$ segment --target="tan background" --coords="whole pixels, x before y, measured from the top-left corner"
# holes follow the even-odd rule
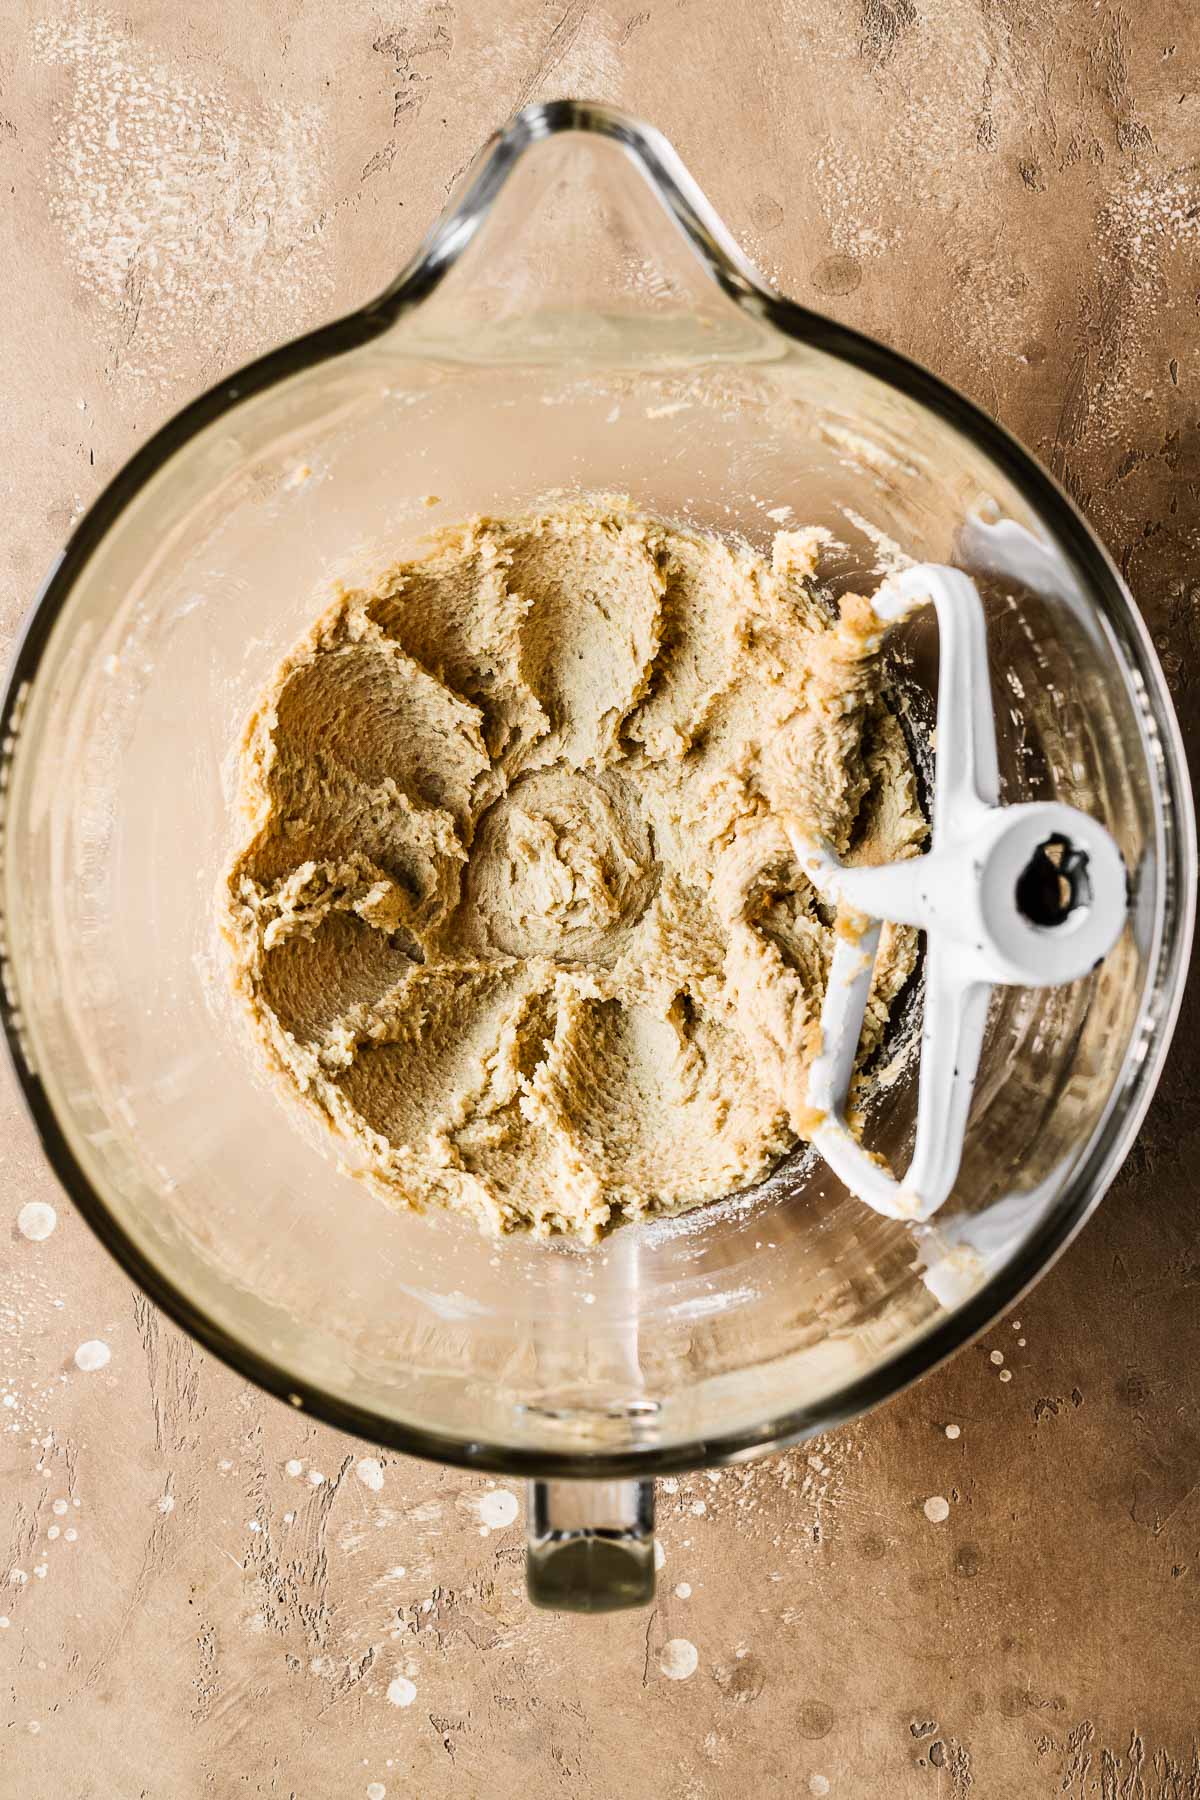
[[[133,1292],[54,1189],[4,1069],[0,1149],[0,1794],[7,1800],[199,1800],[203,1796],[486,1796],[833,1795],[839,1800],[1200,1799],[1200,1221],[1194,1008],[1142,1139],[1096,1222],[1014,1318],[876,1418],[748,1471],[690,1478],[662,1498],[665,1565],[654,1611],[592,1623],[532,1615],[521,1594],[520,1523],[482,1534],[483,1481],[390,1457],[357,1472],[369,1450],[269,1403],[192,1346]],[[956,381],[1033,445],[1082,502],[1127,573],[1154,631],[1187,725],[1196,726],[1200,443],[1200,28],[1190,5],[1037,0],[435,0],[241,0],[135,0],[118,11],[8,2],[0,35],[0,212],[4,369],[0,631],[12,632],[74,515],[162,417],[224,370],[367,296],[394,274],[485,133],[522,102],[568,92],[619,101],[664,127],[749,253],[787,291],[884,337]],[[33,1197],[59,1206],[58,1231],[34,1245],[12,1223]],[[699,1666],[684,1682],[660,1673],[664,1644],[693,1642]],[[112,1346],[104,1371],[78,1373],[72,1352],[91,1337]],[[416,1688],[408,1706],[387,1697],[397,1676]],[[924,1516],[931,1495],[950,1501],[944,1524]]]

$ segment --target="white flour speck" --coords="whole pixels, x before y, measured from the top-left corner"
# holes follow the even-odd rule
[[[654,1562],[654,1566],[656,1570],[662,1570],[666,1560],[664,1547],[660,1540],[655,1539],[653,1552]]]
[[[78,1540],[78,1532],[73,1528],[68,1528],[64,1534],[65,1540],[72,1543]]]
[[[942,1523],[949,1517],[950,1509],[949,1502],[942,1495],[934,1495],[925,1500],[923,1510],[926,1518],[933,1523]]]
[[[366,1800],[386,1800],[386,1789],[383,1783],[377,1782],[370,1782],[365,1789]]]
[[[809,1777],[808,1786],[810,1794],[816,1797],[827,1796],[830,1792],[830,1783],[827,1777],[819,1773],[815,1773]]]
[[[382,1491],[384,1483],[384,1469],[379,1459],[367,1457],[362,1459],[357,1463],[356,1472],[359,1479],[367,1488],[374,1492]]]
[[[876,552],[874,567],[877,572],[885,576],[898,573],[912,565],[913,560],[895,540],[862,515],[848,507],[843,506],[839,509],[848,522],[871,542]]]
[[[44,1241],[54,1232],[57,1222],[57,1215],[54,1207],[42,1202],[28,1202],[19,1211],[17,1217],[17,1226],[19,1231],[26,1239],[36,1242]]]
[[[81,1344],[74,1353],[74,1360],[77,1367],[81,1372],[95,1372],[105,1367],[111,1359],[111,1351],[108,1345],[100,1340],[88,1340]]]
[[[61,1528],[56,1525],[51,1525],[48,1529],[46,1534],[48,1541],[54,1541],[58,1539],[61,1534]]]
[[[55,1500],[52,1505],[52,1510],[55,1515],[62,1516],[66,1514],[69,1510],[67,1500],[59,1498]]]
[[[28,1575],[26,1571],[19,1567],[14,1567],[10,1569],[8,1580],[11,1585],[19,1586],[26,1584],[28,1580]]]
[[[310,1470],[308,1477],[309,1482],[314,1486],[322,1485],[325,1481],[325,1476],[321,1471],[315,1470]]]
[[[174,1496],[169,1493],[165,1493],[157,1500],[157,1509],[161,1514],[168,1515],[174,1511],[176,1502]]]
[[[303,1463],[298,1459],[293,1458],[288,1460],[284,1465],[286,1474],[291,1477],[299,1477],[303,1471]]]
[[[952,1423],[945,1426],[945,1436],[951,1440],[955,1440],[959,1438],[961,1434],[961,1429],[959,1425]]]
[[[404,1676],[396,1676],[389,1684],[387,1690],[387,1698],[392,1705],[399,1707],[409,1707],[415,1699],[417,1690],[413,1682]]]
[[[1008,1382],[1012,1380],[1012,1371],[1006,1368],[1001,1370],[999,1379],[1003,1382]]]
[[[686,1582],[681,1582],[675,1586],[674,1592],[677,1598],[686,1600],[691,1597],[692,1591],[691,1585]]]
[[[56,116],[47,162],[52,208],[89,301],[108,316],[122,376],[160,384],[172,380],[181,362],[227,355],[232,327],[253,292],[256,324],[269,340],[285,335],[327,293],[332,275],[321,245],[325,130],[322,110],[266,100],[240,100],[191,76],[188,67],[122,30],[113,13],[84,3],[62,19],[38,21],[31,34],[35,59],[67,69],[70,89]]]
[[[993,1365],[998,1366],[1002,1365],[1004,1361],[1004,1354],[999,1350],[993,1350],[990,1354],[989,1360]]]
[[[668,1641],[663,1648],[659,1665],[661,1671],[668,1679],[680,1681],[688,1679],[695,1671],[698,1665],[698,1652],[694,1644],[683,1638],[676,1638]]]
[[[9,1629],[11,1621],[8,1616],[0,1615],[0,1629]]]
[[[502,1529],[514,1523],[518,1513],[518,1501],[516,1495],[505,1489],[498,1489],[484,1494],[479,1502],[479,1515],[484,1525],[491,1529]]]

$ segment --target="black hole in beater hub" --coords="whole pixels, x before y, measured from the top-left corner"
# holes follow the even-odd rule
[[[1035,926],[1052,928],[1062,924],[1071,914],[1091,901],[1091,889],[1087,874],[1087,855],[1062,834],[1053,834],[1038,846],[1017,881],[1015,895],[1017,909],[1025,919]]]

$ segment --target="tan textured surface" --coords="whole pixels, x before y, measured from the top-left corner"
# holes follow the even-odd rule
[[[461,1796],[826,1794],[870,1800],[1200,1796],[1200,1260],[1194,1006],[1151,1120],[1100,1218],[1012,1320],[879,1416],[790,1456],[663,1495],[665,1567],[654,1613],[588,1624],[531,1616],[520,1596],[519,1525],[480,1535],[482,1481],[385,1457],[378,1491],[355,1472],[366,1450],[262,1401],[148,1311],[55,1192],[4,1075],[0,1383],[18,1431],[0,1430],[0,1557],[30,1577],[0,1593],[0,1792],[6,1800],[200,1800],[204,1796]],[[1200,28],[1184,6],[1014,0],[754,0],[734,12],[725,0],[475,4],[269,4],[260,31],[231,0],[191,9],[142,0],[116,15],[17,7],[0,49],[0,160],[5,384],[0,626],[13,628],[75,509],[169,410],[224,368],[379,287],[407,252],[487,126],[530,97],[574,90],[619,99],[665,126],[742,241],[783,286],[889,338],[962,384],[1037,447],[1087,507],[1134,583],[1193,729],[1200,604],[1197,563]],[[11,1228],[18,1206],[37,1197],[60,1206],[59,1230],[37,1246]],[[659,1674],[664,1644],[694,1642],[699,1666],[684,1682]],[[90,1337],[112,1345],[107,1368],[82,1376],[71,1353]],[[290,1457],[328,1476],[319,1488],[285,1472]],[[416,1687],[406,1708],[386,1697],[397,1674]],[[922,1510],[933,1494],[950,1502],[941,1525]]]

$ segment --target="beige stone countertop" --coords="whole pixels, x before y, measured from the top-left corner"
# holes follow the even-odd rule
[[[682,1479],[659,1497],[665,1564],[653,1610],[588,1622],[532,1613],[522,1593],[523,1494],[510,1485],[389,1456],[310,1423],[246,1386],[160,1317],[126,1280],[55,1188],[5,1066],[0,1082],[0,1789],[1,1800],[435,1800],[439,1797],[833,1796],[833,1800],[1200,1800],[1200,1245],[1197,1014],[1193,1001],[1141,1138],[1097,1218],[1016,1315],[877,1415],[765,1463]],[[1148,619],[1193,742],[1200,649],[1200,14],[1170,0],[935,0],[360,0],[91,4],[13,0],[0,35],[0,324],[4,353],[0,634],[7,643],[75,516],[158,422],[221,373],[375,292],[402,264],[486,132],[527,100],[574,93],[618,102],[666,130],[751,257],[783,289],[923,359],[1011,426],[1069,487],[1119,561]],[[31,1200],[57,1207],[57,1230],[31,1243],[15,1225]],[[689,1678],[663,1675],[664,1645],[683,1637],[698,1651]],[[104,1368],[78,1370],[75,1347],[96,1339],[112,1349]]]

